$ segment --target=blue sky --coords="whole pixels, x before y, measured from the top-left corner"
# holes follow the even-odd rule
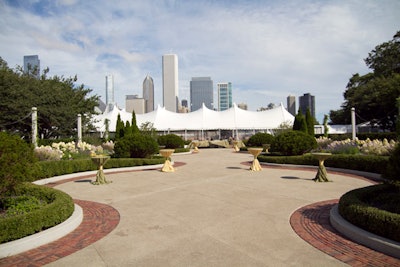
[[[250,110],[256,110],[271,103],[286,105],[286,97],[290,94],[298,97],[308,92],[316,96],[316,118],[321,122],[324,115],[340,107],[347,82],[354,73],[366,74],[368,70],[363,60],[375,46],[391,39],[400,28],[400,0],[331,0],[317,1],[313,0],[273,1],[213,1],[209,0],[187,1],[162,1],[52,0],[0,0],[0,56],[12,67],[23,64],[23,55],[39,54],[42,69],[49,66],[51,75],[78,76],[78,84],[83,83],[104,100],[105,96],[105,75],[114,74],[115,99],[120,107],[125,107],[125,95],[136,94],[142,96],[142,83],[147,74],[153,77],[155,84],[155,103],[162,105],[162,54],[177,53],[179,64],[179,99],[189,99],[189,84],[191,77],[211,76],[216,92],[216,83],[230,81],[233,85],[233,100],[237,103],[247,103]]]

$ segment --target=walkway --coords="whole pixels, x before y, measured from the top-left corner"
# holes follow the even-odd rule
[[[247,166],[240,163],[253,159],[249,154],[233,153],[231,149],[203,149],[197,154],[172,156],[173,160],[185,163],[174,173],[164,173],[154,170],[108,174],[106,179],[113,180],[111,184],[99,186],[90,185],[91,178],[83,178],[54,186],[66,192],[83,205],[84,211],[91,213],[91,202],[94,208],[98,202],[113,215],[108,216],[101,211],[84,224],[108,218],[114,223],[107,224],[101,223],[100,231],[111,232],[99,240],[95,229],[81,231],[81,240],[77,239],[79,244],[85,243],[94,235],[96,241],[73,253],[64,257],[65,247],[53,245],[44,258],[56,255],[62,255],[56,261],[50,262],[47,266],[323,266],[346,266],[345,262],[354,266],[365,266],[377,257],[369,249],[358,251],[365,254],[358,258],[371,260],[361,262],[345,252],[357,245],[351,242],[345,244],[349,249],[341,250],[344,256],[334,258],[320,250],[332,249],[337,242],[336,238],[330,242],[329,236],[334,236],[335,232],[324,228],[324,209],[318,210],[318,202],[329,200],[329,205],[347,191],[371,184],[367,181],[339,174],[330,174],[333,183],[316,183],[311,180],[315,175],[315,171],[272,168],[265,168],[260,172],[249,172]],[[37,260],[30,258],[28,252],[11,258],[25,257],[20,266],[34,266]],[[379,259],[387,264],[400,265],[400,261],[381,254]],[[328,238],[319,245],[311,239],[321,239],[320,236]],[[0,260],[0,266],[9,266],[5,260]],[[70,240],[61,242],[74,247]],[[307,213],[307,209],[313,211],[314,217]],[[117,220],[115,210],[119,212],[119,224]],[[293,228],[304,238],[306,242],[295,232]]]

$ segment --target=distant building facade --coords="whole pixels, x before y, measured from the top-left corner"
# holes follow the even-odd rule
[[[310,110],[310,112],[313,118],[315,118],[315,96],[314,96],[309,93],[304,94],[304,95],[299,97],[299,108],[303,115],[305,115],[308,107]]]
[[[135,111],[135,114],[144,114],[145,112],[145,108],[146,102],[144,98],[140,98],[136,95],[126,95],[126,97],[125,108],[127,112],[132,113],[132,111]]]
[[[24,56],[23,61],[24,59],[24,73],[35,76],[36,78],[40,78],[40,61],[38,55],[26,55],[28,56]]]
[[[238,107],[239,108],[245,110],[249,109],[248,108],[248,105],[245,103],[241,103],[237,105]]]
[[[203,103],[204,103],[207,108],[212,109],[213,109],[213,82],[210,77],[193,77],[191,81],[190,82],[190,93],[191,111],[195,111],[201,108]]]
[[[109,107],[114,105],[115,104],[114,97],[114,82],[113,75],[106,75],[105,79],[106,95],[106,106],[108,106]]]
[[[145,114],[154,110],[154,83],[152,77],[151,77],[148,75],[147,75],[143,82],[143,98],[145,101]]]
[[[162,61],[163,83],[163,104],[166,110],[174,112],[178,112],[178,100],[179,102],[178,95],[178,58],[176,54],[167,54],[162,56]]]
[[[226,110],[232,107],[233,103],[232,102],[232,83],[230,82],[226,82],[224,83],[217,83],[218,97],[218,110],[221,111]]]
[[[296,97],[291,95],[290,94],[287,98],[287,108],[288,112],[294,116],[295,116],[297,112],[296,109]]]

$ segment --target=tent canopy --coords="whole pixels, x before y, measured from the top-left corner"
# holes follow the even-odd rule
[[[254,129],[259,130],[269,130],[278,128],[283,123],[293,124],[294,118],[282,105],[272,109],[258,112],[244,110],[239,108],[234,104],[232,108],[224,111],[216,111],[208,109],[203,103],[202,108],[193,112],[187,113],[177,113],[169,111],[164,108],[159,106],[156,110],[145,114],[136,114],[136,122],[138,127],[147,122],[152,123],[154,128],[160,131],[202,130],[250,130]],[[131,122],[132,118],[132,114],[114,106],[111,111],[107,109],[104,113],[99,115],[94,118],[94,124],[97,130],[101,132],[105,132],[105,120],[108,119],[110,132],[115,132],[117,118],[119,114],[123,123],[127,121]]]

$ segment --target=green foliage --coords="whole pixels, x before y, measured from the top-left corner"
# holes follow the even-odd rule
[[[303,114],[302,114],[300,109],[299,108],[297,115],[296,114],[293,126],[293,130],[297,131],[301,131],[307,133],[308,131],[306,119]]]
[[[121,158],[147,158],[158,152],[158,144],[154,139],[149,136],[139,134],[135,134],[137,135],[128,136],[121,138],[115,143],[114,152],[115,152],[114,157]]]
[[[345,102],[342,105],[341,109],[335,111],[333,110],[330,111],[330,119],[333,124],[351,124],[351,108],[355,107],[357,113],[364,119],[378,124],[382,129],[386,130],[395,131],[398,112],[396,105],[396,100],[400,93],[400,32],[398,32],[391,41],[378,45],[368,56],[365,60],[367,66],[374,71],[362,76],[357,73],[351,77],[344,93]]]
[[[132,112],[132,118],[131,122],[132,134],[139,134],[140,132],[140,131],[137,125],[136,116],[134,109]]]
[[[55,189],[28,183],[23,183],[18,186],[16,192],[17,196],[29,196],[30,199],[38,199],[41,203],[40,207],[29,210],[29,212],[16,212],[19,214],[4,216],[0,217],[0,243],[2,243],[18,239],[35,233],[56,225],[66,220],[73,213],[74,205],[72,198],[67,194]],[[4,204],[8,200],[3,196],[0,201],[4,207]]]
[[[247,142],[246,146],[251,147],[262,147],[264,143],[265,144],[270,144],[273,142],[274,138],[271,134],[259,132],[249,138]]]
[[[183,148],[184,146],[184,141],[180,136],[173,134],[166,134],[168,135],[159,136],[157,141],[160,146],[165,146],[165,148],[173,149],[178,148]]]
[[[92,90],[87,88],[83,85],[75,85],[77,80],[76,76],[72,78],[66,78],[57,76],[47,77],[48,69],[46,69],[39,80],[32,75],[24,73],[21,68],[16,70],[10,69],[7,65],[5,61],[0,58],[0,129],[20,135],[27,139],[30,139],[31,131],[31,118],[30,114],[33,106],[38,108],[38,126],[39,136],[43,135],[45,138],[76,135],[76,120],[77,114],[85,114],[82,117],[83,129],[92,130],[91,118],[95,113],[94,108],[98,102],[98,96],[87,97]]]
[[[385,156],[359,155],[345,155],[335,154],[330,157],[326,160],[324,164],[326,167],[330,167],[362,171],[382,174],[386,171],[386,167],[388,163],[389,157]],[[309,165],[318,166],[318,161],[315,157],[310,154],[306,154],[301,156],[268,156],[260,155],[258,158],[260,162],[264,162],[280,164]]]
[[[124,136],[129,136],[133,135],[132,126],[131,126],[129,121],[127,121],[125,125],[124,132]]]
[[[312,117],[311,112],[309,108],[307,108],[306,114],[305,118],[307,127],[307,133],[312,136],[314,137],[314,123],[315,119]]]
[[[281,154],[285,155],[300,155],[312,150],[317,147],[317,143],[315,138],[301,131],[288,131],[276,136],[274,140],[271,145],[271,151],[283,153]]]
[[[48,204],[33,196],[22,195],[24,196],[17,196],[4,198],[4,199],[1,204],[2,205],[1,209],[5,210],[4,217],[13,216],[20,214],[23,214],[38,209],[43,205]]]
[[[348,192],[341,197],[339,203],[339,214],[351,223],[367,231],[371,232],[380,236],[388,238],[395,241],[400,242],[400,214],[398,213],[387,211],[389,210],[396,211],[400,205],[400,187],[393,184],[380,184],[357,189]],[[388,199],[388,196],[392,196],[392,199]],[[391,203],[387,203],[388,200],[393,202]]]
[[[154,127],[153,123],[149,122],[144,122],[146,123],[142,123],[139,130],[141,134],[150,136],[154,139],[156,140],[158,136],[157,134],[157,130]]]
[[[323,122],[324,128],[324,137],[328,137],[328,130],[329,132],[328,123],[328,114],[327,116],[325,113]]]
[[[116,123],[116,127],[115,138],[118,139],[124,137],[124,131],[125,127],[124,123],[121,119],[121,118],[120,114],[118,114]]]
[[[387,180],[388,179],[396,181],[400,181],[400,143],[398,144],[397,144],[394,150],[390,156],[386,171],[384,172],[384,176]]]
[[[4,132],[0,132],[0,195],[1,195],[8,191],[13,192],[16,186],[23,181],[31,178],[33,174],[32,170],[32,166],[35,161],[35,159],[32,146],[31,146],[26,143],[19,137],[14,135],[10,135]]]

